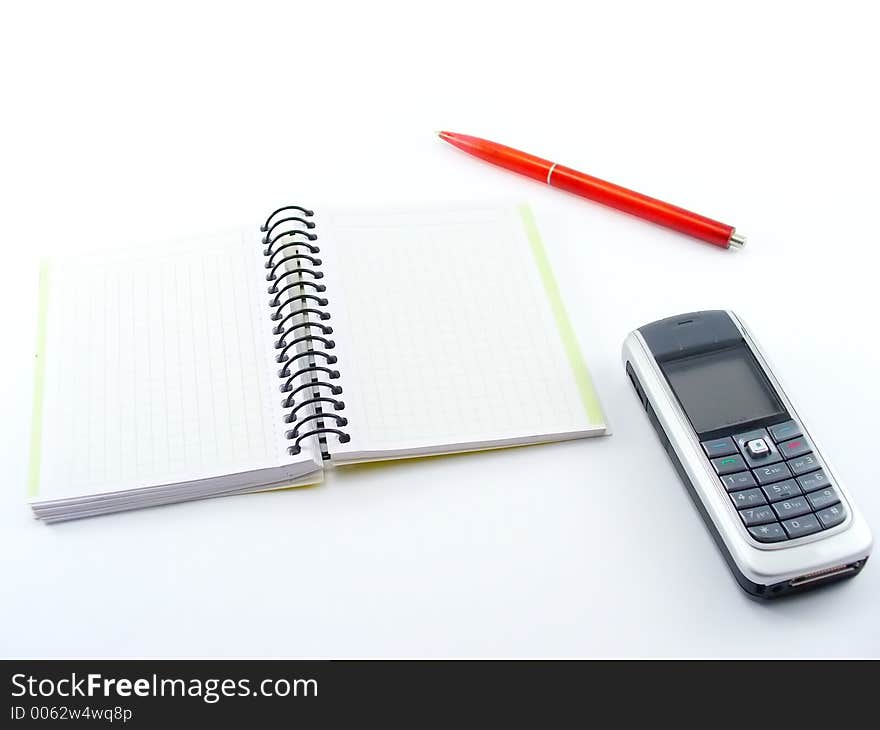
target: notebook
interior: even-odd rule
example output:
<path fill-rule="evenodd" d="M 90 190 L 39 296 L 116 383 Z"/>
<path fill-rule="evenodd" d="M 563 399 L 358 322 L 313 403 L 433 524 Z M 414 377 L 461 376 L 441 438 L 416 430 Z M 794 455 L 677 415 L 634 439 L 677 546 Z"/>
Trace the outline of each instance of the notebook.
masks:
<path fill-rule="evenodd" d="M 280 207 L 261 225 L 188 240 L 44 262 L 40 274 L 40 305 L 28 499 L 37 518 L 51 522 L 194 499 L 319 483 L 326 467 L 581 438 L 607 433 L 604 416 L 558 291 L 532 211 L 527 205 L 424 210 L 324 211 L 297 206 Z"/>

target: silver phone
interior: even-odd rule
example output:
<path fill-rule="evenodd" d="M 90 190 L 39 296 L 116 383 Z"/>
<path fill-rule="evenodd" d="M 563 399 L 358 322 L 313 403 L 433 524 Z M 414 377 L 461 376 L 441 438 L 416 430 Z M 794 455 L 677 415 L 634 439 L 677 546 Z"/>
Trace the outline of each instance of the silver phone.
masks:
<path fill-rule="evenodd" d="M 647 324 L 630 333 L 622 346 L 625 370 L 659 437 L 739 584 L 752 596 L 768 600 L 857 575 L 865 565 L 872 547 L 871 531 L 832 466 L 809 433 L 808 426 L 790 400 L 748 328 L 733 312 L 717 310 L 683 314 Z"/>

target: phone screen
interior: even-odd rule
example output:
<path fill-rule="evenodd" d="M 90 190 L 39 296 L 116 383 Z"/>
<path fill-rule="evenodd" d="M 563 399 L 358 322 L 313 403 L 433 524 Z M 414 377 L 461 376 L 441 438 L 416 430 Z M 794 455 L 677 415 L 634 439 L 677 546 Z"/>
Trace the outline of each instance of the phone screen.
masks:
<path fill-rule="evenodd" d="M 785 409 L 751 353 L 745 345 L 666 362 L 661 365 L 669 383 L 686 413 L 695 431 L 703 433 L 783 413 Z"/>

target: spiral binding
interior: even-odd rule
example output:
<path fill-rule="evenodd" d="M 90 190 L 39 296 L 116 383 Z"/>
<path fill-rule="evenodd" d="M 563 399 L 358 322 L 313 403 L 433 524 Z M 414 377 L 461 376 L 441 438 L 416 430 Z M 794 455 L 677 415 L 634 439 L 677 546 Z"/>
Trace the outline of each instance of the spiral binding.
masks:
<path fill-rule="evenodd" d="M 284 424 L 294 424 L 284 435 L 294 443 L 287 449 L 292 456 L 301 452 L 303 442 L 317 435 L 324 460 L 330 458 L 326 437 L 334 434 L 342 444 L 351 439 L 343 429 L 349 422 L 337 412 L 345 410 L 345 403 L 337 398 L 343 392 L 341 387 L 331 382 L 340 378 L 340 372 L 329 367 L 337 362 L 336 356 L 328 352 L 335 348 L 335 342 L 327 336 L 333 334 L 333 327 L 322 323 L 330 319 L 330 314 L 323 309 L 329 303 L 327 298 L 318 295 L 326 291 L 325 285 L 317 281 L 323 278 L 319 246 L 312 243 L 318 239 L 314 231 L 313 211 L 300 206 L 288 205 L 273 211 L 259 230 L 265 235 L 260 239 L 266 261 L 269 301 L 275 339 L 276 360 L 281 366 L 278 375 L 282 382 L 279 388 L 284 395 L 281 406 L 287 411 L 283 418 Z M 308 379 L 296 386 L 298 378 Z"/>

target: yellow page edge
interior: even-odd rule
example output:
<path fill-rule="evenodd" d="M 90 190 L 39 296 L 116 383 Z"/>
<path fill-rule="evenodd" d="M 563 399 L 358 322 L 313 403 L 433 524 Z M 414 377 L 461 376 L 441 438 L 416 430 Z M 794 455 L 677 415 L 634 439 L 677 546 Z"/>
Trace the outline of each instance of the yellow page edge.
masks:
<path fill-rule="evenodd" d="M 534 259 L 540 275 L 569 364 L 573 372 L 583 407 L 591 425 L 604 425 L 606 421 L 596 392 L 577 339 L 567 313 L 541 237 L 537 226 L 533 212 L 528 204 L 519 204 L 517 209 L 522 220 Z"/>

